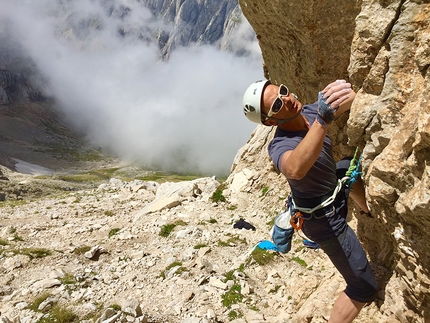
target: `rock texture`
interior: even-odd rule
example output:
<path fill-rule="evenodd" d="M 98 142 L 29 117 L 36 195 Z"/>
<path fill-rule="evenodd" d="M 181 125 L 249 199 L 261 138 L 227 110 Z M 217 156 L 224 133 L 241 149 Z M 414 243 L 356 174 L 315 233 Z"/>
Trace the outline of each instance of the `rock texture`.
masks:
<path fill-rule="evenodd" d="M 428 1 L 361 1 L 338 4 L 334 1 L 317 2 L 309 1 L 276 1 L 266 2 L 247 0 L 239 0 L 242 10 L 256 31 L 263 54 L 265 75 L 275 83 L 285 83 L 297 92 L 304 102 L 314 102 L 318 90 L 334 79 L 343 78 L 349 79 L 358 93 L 349 116 L 343 116 L 330 130 L 331 137 L 336 140 L 336 157 L 353 152 L 357 145 L 363 152 L 362 164 L 368 202 L 375 219 L 371 221 L 358 217 L 357 230 L 374 266 L 382 270 L 379 277 L 381 303 L 378 310 L 385 316 L 384 322 L 427 322 L 430 318 L 430 304 L 429 253 L 430 170 L 429 166 L 430 154 L 429 56 L 430 8 Z M 260 186 L 278 186 L 283 181 L 273 182 L 273 171 L 266 156 L 266 144 L 274 134 L 270 131 L 257 128 L 249 144 L 241 152 L 230 177 L 231 183 L 242 174 Z M 263 171 L 260 164 L 266 165 Z"/>
<path fill-rule="evenodd" d="M 186 46 L 193 43 L 208 44 L 214 44 L 220 41 L 232 20 L 240 18 L 240 11 L 236 1 L 228 0 L 216 0 L 196 1 L 192 0 L 170 1 L 160 0 L 158 1 L 150 0 L 143 1 L 151 10 L 156 17 L 163 17 L 167 22 L 174 24 L 171 30 L 160 29 L 158 32 L 158 40 L 161 51 L 165 57 L 168 57 L 173 50 L 178 46 Z"/>

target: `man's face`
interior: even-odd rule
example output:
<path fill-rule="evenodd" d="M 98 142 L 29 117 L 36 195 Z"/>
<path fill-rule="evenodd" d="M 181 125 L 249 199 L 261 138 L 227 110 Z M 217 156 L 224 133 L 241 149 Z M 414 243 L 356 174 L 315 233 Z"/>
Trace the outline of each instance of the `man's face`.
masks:
<path fill-rule="evenodd" d="M 265 89 L 263 93 L 263 97 L 261 110 L 263 123 L 270 126 L 278 124 L 278 121 L 291 118 L 296 116 L 301 112 L 302 105 L 291 93 L 283 88 L 273 84 L 269 84 Z"/>

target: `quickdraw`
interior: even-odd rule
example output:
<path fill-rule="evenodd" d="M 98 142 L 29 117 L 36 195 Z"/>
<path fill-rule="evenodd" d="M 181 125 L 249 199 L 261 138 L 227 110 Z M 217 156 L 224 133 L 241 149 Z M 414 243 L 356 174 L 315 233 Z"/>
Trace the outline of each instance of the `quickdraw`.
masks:
<path fill-rule="evenodd" d="M 291 216 L 290 223 L 293 228 L 298 231 L 301 230 L 304 221 L 304 217 L 302 213 L 297 211 L 295 211 Z"/>

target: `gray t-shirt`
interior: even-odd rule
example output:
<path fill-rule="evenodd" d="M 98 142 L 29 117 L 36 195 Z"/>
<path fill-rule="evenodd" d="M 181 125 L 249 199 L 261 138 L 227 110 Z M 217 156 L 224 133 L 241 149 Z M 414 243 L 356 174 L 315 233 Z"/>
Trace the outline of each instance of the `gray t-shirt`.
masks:
<path fill-rule="evenodd" d="M 327 133 L 325 137 L 322 150 L 317 160 L 302 180 L 287 179 L 291 188 L 292 194 L 298 198 L 309 198 L 320 197 L 332 191 L 335 187 L 337 183 L 336 170 L 336 165 L 333 158 L 331 141 Z M 282 156 L 286 151 L 294 150 L 306 135 L 308 131 L 287 131 L 283 130 L 278 127 L 275 134 L 274 138 L 268 146 L 269 154 L 275 165 L 279 170 Z M 312 125 L 317 115 L 318 103 L 303 106 L 301 113 L 309 122 Z"/>

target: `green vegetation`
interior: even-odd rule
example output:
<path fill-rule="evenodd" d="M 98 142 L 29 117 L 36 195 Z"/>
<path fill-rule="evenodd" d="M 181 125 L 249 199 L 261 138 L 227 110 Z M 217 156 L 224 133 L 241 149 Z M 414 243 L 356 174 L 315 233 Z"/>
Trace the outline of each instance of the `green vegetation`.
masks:
<path fill-rule="evenodd" d="M 187 223 L 181 220 L 178 220 L 173 223 L 167 224 L 162 226 L 160 230 L 159 235 L 163 237 L 168 237 L 173 230 L 176 226 L 186 226 L 187 224 Z"/>
<path fill-rule="evenodd" d="M 210 220 L 206 221 L 201 221 L 197 224 L 202 225 L 206 225 L 207 223 L 214 224 L 218 223 L 216 219 L 212 219 L 212 217 Z"/>
<path fill-rule="evenodd" d="M 225 241 L 219 240 L 218 243 L 219 246 L 234 246 L 241 243 L 242 244 L 246 244 L 246 240 L 241 238 L 238 236 L 233 236 L 229 238 Z"/>
<path fill-rule="evenodd" d="M 270 251 L 261 249 L 261 248 L 258 247 L 254 249 L 251 254 L 251 258 L 255 260 L 259 265 L 263 266 L 269 264 L 274 259 L 275 255 L 276 254 Z"/>
<path fill-rule="evenodd" d="M 239 312 L 237 312 L 233 310 L 229 312 L 228 315 L 228 316 L 231 321 L 237 319 L 237 318 L 241 318 L 243 315 Z"/>
<path fill-rule="evenodd" d="M 162 277 L 164 280 L 166 276 L 166 272 L 175 267 L 180 267 L 175 271 L 175 275 L 180 275 L 184 272 L 188 271 L 188 269 L 184 267 L 182 267 L 182 262 L 177 261 L 175 262 L 166 267 L 164 271 L 160 273 L 159 277 Z"/>
<path fill-rule="evenodd" d="M 75 248 L 73 252 L 75 254 L 80 255 L 78 254 L 83 254 L 91 249 L 91 247 L 89 246 L 82 246 Z"/>
<path fill-rule="evenodd" d="M 70 310 L 68 308 L 57 305 L 55 305 L 48 313 L 40 318 L 36 323 L 67 323 L 78 322 L 78 316 Z"/>
<path fill-rule="evenodd" d="M 28 304 L 28 308 L 34 311 L 38 311 L 38 309 L 41 303 L 47 299 L 47 298 L 51 296 L 51 294 L 47 293 L 43 293 L 43 294 L 35 298 L 33 302 L 29 305 Z"/>
<path fill-rule="evenodd" d="M 243 298 L 243 296 L 241 293 L 241 288 L 240 284 L 235 282 L 230 289 L 221 296 L 222 300 L 222 304 L 227 308 L 231 308 L 232 305 L 235 304 L 242 302 Z"/>
<path fill-rule="evenodd" d="M 76 279 L 74 275 L 70 273 L 68 273 L 63 276 L 65 277 L 59 278 L 59 279 L 62 284 L 67 285 L 75 285 L 77 283 Z"/>
<path fill-rule="evenodd" d="M 12 207 L 12 208 L 24 205 L 28 203 L 28 201 L 24 200 L 8 200 L 4 201 L 1 201 L 0 203 L 0 207 Z"/>
<path fill-rule="evenodd" d="M 215 192 L 212 194 L 211 199 L 214 203 L 222 202 L 226 202 L 226 199 L 222 193 L 224 190 L 226 185 L 222 184 L 220 185 L 219 185 Z"/>
<path fill-rule="evenodd" d="M 303 260 L 298 257 L 293 257 L 292 260 L 296 262 L 300 265 L 304 267 L 307 267 L 307 263 Z"/>
<path fill-rule="evenodd" d="M 221 297 L 222 299 L 222 303 L 226 308 L 230 309 L 232 305 L 242 302 L 244 297 L 241 293 L 241 287 L 235 275 L 235 272 L 240 272 L 244 273 L 245 264 L 241 264 L 238 269 L 234 270 L 227 271 L 224 275 L 223 283 L 227 283 L 227 281 L 233 281 L 233 284 L 229 290 L 224 293 Z M 240 312 L 231 311 L 228 315 L 231 320 L 243 316 Z"/>
<path fill-rule="evenodd" d="M 20 236 L 18 234 L 14 234 L 13 239 L 14 242 L 20 241 L 24 241 L 24 239 Z"/>
<path fill-rule="evenodd" d="M 276 285 L 274 288 L 269 291 L 269 293 L 277 293 L 277 292 L 281 286 L 282 285 Z"/>
<path fill-rule="evenodd" d="M 114 228 L 110 230 L 108 234 L 109 239 L 110 238 L 115 235 L 119 233 L 118 232 L 122 229 L 118 228 Z"/>
<path fill-rule="evenodd" d="M 104 215 L 109 216 L 109 217 L 114 216 L 114 212 L 110 210 L 106 210 L 105 212 L 104 210 Z"/>
<path fill-rule="evenodd" d="M 4 246 L 9 245 L 8 241 L 4 240 L 5 239 L 0 239 L 0 246 Z"/>
<path fill-rule="evenodd" d="M 165 270 L 169 270 L 174 267 L 181 266 L 182 266 L 182 262 L 181 262 L 175 261 L 177 262 L 174 262 L 165 268 Z"/>
<path fill-rule="evenodd" d="M 194 246 L 194 249 L 199 249 L 209 246 L 207 244 L 201 243 L 203 244 L 198 244 Z"/>
<path fill-rule="evenodd" d="M 66 307 L 61 306 L 57 304 L 55 305 L 47 311 L 42 311 L 46 315 L 43 315 L 40 319 L 35 322 L 37 323 L 67 323 L 78 322 L 78 316 Z M 33 302 L 27 308 L 36 312 L 41 312 L 39 309 L 40 304 L 46 300 L 46 299 L 52 295 L 48 293 L 44 293 L 39 296 L 35 298 Z"/>
<path fill-rule="evenodd" d="M 51 251 L 47 249 L 43 248 L 24 248 L 22 249 L 17 249 L 7 250 L 7 253 L 11 253 L 11 254 L 15 255 L 19 254 L 28 256 L 30 259 L 37 258 L 42 258 L 47 256 L 51 254 Z M 0 254 L 5 254 L 6 252 L 5 250 L 4 252 Z"/>
<path fill-rule="evenodd" d="M 105 169 L 101 169 L 88 171 L 83 173 L 64 175 L 54 176 L 53 179 L 57 179 L 68 182 L 81 183 L 98 183 L 107 180 L 117 175 L 115 174 L 120 168 L 107 168 Z"/>
<path fill-rule="evenodd" d="M 269 187 L 263 187 L 261 197 L 265 196 L 268 192 L 269 191 Z"/>

